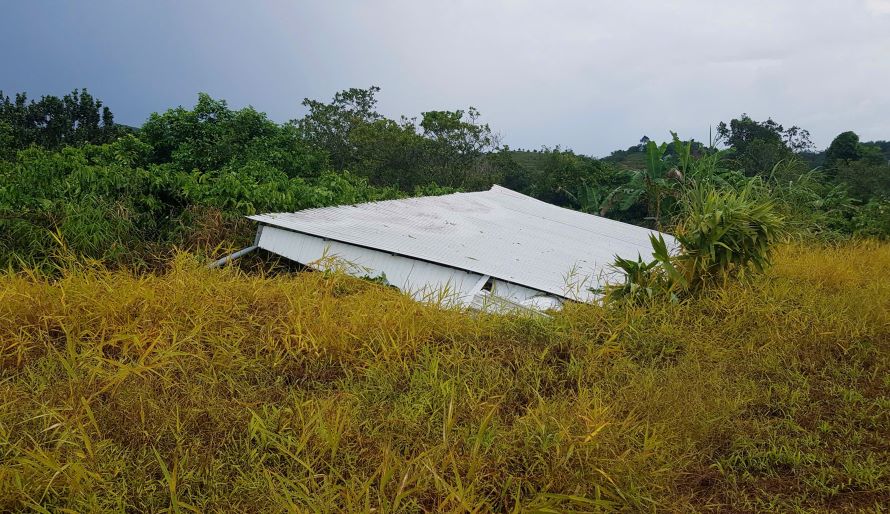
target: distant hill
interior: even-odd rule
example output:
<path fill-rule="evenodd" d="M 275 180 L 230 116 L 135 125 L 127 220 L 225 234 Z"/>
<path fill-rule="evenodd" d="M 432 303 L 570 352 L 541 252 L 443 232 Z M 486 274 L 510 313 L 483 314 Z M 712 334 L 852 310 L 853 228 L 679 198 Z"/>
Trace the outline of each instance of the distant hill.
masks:
<path fill-rule="evenodd" d="M 510 150 L 507 153 L 514 162 L 530 174 L 534 175 L 544 172 L 546 168 L 547 154 L 548 153 L 536 150 Z"/>
<path fill-rule="evenodd" d="M 646 167 L 645 156 L 645 151 L 641 149 L 637 150 L 634 146 L 630 150 L 615 150 L 610 156 L 602 158 L 602 161 L 614 164 L 621 169 L 643 169 Z"/>

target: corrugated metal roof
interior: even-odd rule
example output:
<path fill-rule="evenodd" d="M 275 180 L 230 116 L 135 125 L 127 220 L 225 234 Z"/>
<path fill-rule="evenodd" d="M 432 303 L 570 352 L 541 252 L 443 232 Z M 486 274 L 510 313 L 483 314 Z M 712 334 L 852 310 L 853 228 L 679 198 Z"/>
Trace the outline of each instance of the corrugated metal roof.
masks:
<path fill-rule="evenodd" d="M 649 235 L 656 232 L 636 226 L 555 206 L 495 185 L 488 191 L 413 198 L 305 210 L 293 213 L 278 213 L 249 216 L 252 220 L 290 230 L 464 269 L 561 296 L 583 300 L 589 298 L 588 287 L 598 285 L 616 255 L 628 258 L 651 255 Z M 670 246 L 677 245 L 672 236 L 664 235 Z"/>

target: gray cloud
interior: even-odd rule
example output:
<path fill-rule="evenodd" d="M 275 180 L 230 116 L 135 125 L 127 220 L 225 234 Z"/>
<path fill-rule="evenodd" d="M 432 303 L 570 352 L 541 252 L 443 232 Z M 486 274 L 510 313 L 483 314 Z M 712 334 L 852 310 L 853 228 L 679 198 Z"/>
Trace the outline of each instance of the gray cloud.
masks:
<path fill-rule="evenodd" d="M 74 87 L 87 86 L 111 105 L 123 120 L 138 124 L 151 111 L 193 102 L 198 90 L 228 99 L 235 106 L 251 103 L 280 121 L 301 115 L 301 97 L 329 98 L 338 89 L 375 84 L 382 87 L 380 108 L 389 115 L 415 115 L 424 110 L 476 106 L 510 146 L 532 147 L 561 144 L 581 152 L 601 155 L 636 142 L 642 134 L 667 139 L 670 128 L 703 141 L 710 126 L 742 113 L 808 128 L 821 147 L 842 130 L 855 129 L 864 139 L 890 138 L 890 0 L 680 1 L 667 2 L 513 1 L 509 0 L 432 2 L 402 0 L 309 2 L 277 1 L 243 3 L 229 0 L 180 2 L 29 2 L 8 6 L 0 24 L 0 44 L 16 49 L 0 78 L 0 89 L 57 94 Z"/>

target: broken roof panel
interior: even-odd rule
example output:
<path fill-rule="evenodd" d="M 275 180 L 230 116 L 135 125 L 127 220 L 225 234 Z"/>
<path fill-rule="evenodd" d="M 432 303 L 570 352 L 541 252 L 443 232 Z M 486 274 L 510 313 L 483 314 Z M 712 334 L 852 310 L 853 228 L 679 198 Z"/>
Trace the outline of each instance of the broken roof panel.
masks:
<path fill-rule="evenodd" d="M 284 229 L 436 263 L 485 275 L 563 297 L 583 300 L 589 297 L 587 289 L 598 285 L 616 256 L 634 259 L 639 255 L 650 256 L 652 251 L 648 236 L 657 232 L 633 225 L 552 205 L 499 186 L 494 186 L 487 191 L 403 199 L 305 210 L 293 213 L 278 213 L 250 216 L 251 220 Z M 670 235 L 664 235 L 670 247 L 676 247 L 676 242 Z"/>

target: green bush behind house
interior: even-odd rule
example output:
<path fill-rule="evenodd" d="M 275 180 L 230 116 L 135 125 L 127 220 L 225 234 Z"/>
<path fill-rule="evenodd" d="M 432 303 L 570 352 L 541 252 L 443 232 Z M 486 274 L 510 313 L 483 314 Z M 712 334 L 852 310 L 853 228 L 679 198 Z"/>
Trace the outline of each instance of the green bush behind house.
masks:
<path fill-rule="evenodd" d="M 857 235 L 881 238 L 890 236 L 890 164 L 890 143 L 860 143 L 854 132 L 842 133 L 826 152 L 814 152 L 806 131 L 795 127 L 786 129 L 771 120 L 761 123 L 744 115 L 718 127 L 718 137 L 707 145 L 672 134 L 672 141 L 659 145 L 645 136 L 641 143 L 598 160 L 560 147 L 528 151 L 508 148 L 474 108 L 429 111 L 416 118 L 389 119 L 376 110 L 376 87 L 338 92 L 330 102 L 305 99 L 305 117 L 279 124 L 251 107 L 232 109 L 225 102 L 201 93 L 194 108 L 179 107 L 151 115 L 140 128 L 117 125 L 110 109 L 83 89 L 60 98 L 46 96 L 31 101 L 23 92 L 11 98 L 0 93 L 0 267 L 53 263 L 62 251 L 116 265 L 141 265 L 177 246 L 195 249 L 233 246 L 249 241 L 249 227 L 242 215 L 457 191 L 486 189 L 495 182 L 554 204 L 673 232 L 681 228 L 688 207 L 681 199 L 690 182 L 711 184 L 717 196 L 756 181 L 795 235 L 835 240 Z"/>

